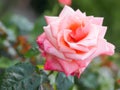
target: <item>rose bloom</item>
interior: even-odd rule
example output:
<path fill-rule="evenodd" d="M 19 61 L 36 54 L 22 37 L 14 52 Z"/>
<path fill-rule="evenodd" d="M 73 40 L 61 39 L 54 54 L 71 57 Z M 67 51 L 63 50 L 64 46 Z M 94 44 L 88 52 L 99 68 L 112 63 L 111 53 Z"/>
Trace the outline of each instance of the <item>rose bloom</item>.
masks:
<path fill-rule="evenodd" d="M 72 2 L 71 0 L 58 0 L 58 2 L 64 5 L 69 5 L 70 6 Z"/>
<path fill-rule="evenodd" d="M 46 21 L 48 25 L 44 27 L 44 31 L 37 39 L 37 43 L 42 54 L 45 57 L 46 61 L 44 68 L 46 70 L 53 70 L 63 72 L 68 76 L 69 75 L 76 75 L 78 78 L 91 61 L 93 58 L 97 56 L 102 54 L 107 55 L 113 55 L 115 46 L 107 42 L 104 38 L 104 36 L 106 32 L 107 27 L 103 26 L 102 27 L 103 18 L 99 17 L 87 16 L 79 10 L 74 11 L 73 9 L 67 6 L 65 6 L 61 13 L 60 13 L 58 17 L 46 16 L 45 17 Z"/>

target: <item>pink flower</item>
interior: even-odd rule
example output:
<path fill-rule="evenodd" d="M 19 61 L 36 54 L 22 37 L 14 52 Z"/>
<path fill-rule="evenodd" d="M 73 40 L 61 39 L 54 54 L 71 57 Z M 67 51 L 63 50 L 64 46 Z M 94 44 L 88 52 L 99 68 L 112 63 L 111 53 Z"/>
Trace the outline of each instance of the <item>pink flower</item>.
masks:
<path fill-rule="evenodd" d="M 70 6 L 72 2 L 71 0 L 58 0 L 59 2 L 60 3 L 64 5 L 69 5 Z"/>
<path fill-rule="evenodd" d="M 102 54 L 109 55 L 113 55 L 115 46 L 107 42 L 104 38 L 104 36 L 106 32 L 107 27 L 103 26 L 102 27 L 103 18 L 99 17 L 87 16 L 79 10 L 74 11 L 73 9 L 67 6 L 66 5 L 58 17 L 46 16 L 45 18 L 48 25 L 44 27 L 44 33 L 40 35 L 37 39 L 37 43 L 42 54 L 46 59 L 45 67 L 44 65 L 45 70 L 53 70 L 63 72 L 68 76 L 69 75 L 76 75 L 79 77 L 84 70 L 86 68 L 93 58 L 97 56 Z"/>

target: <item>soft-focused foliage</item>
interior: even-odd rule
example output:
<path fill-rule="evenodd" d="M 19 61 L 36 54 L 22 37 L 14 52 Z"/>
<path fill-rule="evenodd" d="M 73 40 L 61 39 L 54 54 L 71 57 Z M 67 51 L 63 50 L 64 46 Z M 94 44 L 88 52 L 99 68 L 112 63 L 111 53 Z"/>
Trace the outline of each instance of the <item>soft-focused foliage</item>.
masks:
<path fill-rule="evenodd" d="M 104 25 L 109 27 L 108 28 L 107 33 L 105 38 L 116 46 L 116 53 L 112 56 L 108 57 L 103 55 L 96 58 L 95 58 L 85 71 L 81 76 L 79 79 L 76 77 L 70 76 L 66 77 L 63 73 L 59 72 L 52 72 L 43 70 L 43 66 L 45 61 L 44 58 L 41 57 L 40 53 L 36 44 L 36 38 L 39 34 L 43 32 L 43 26 L 46 25 L 44 18 L 44 15 L 58 15 L 60 11 L 63 7 L 64 6 L 60 4 L 59 5 L 58 0 L 0 0 L 0 90 L 119 90 L 120 88 L 120 53 L 119 55 L 120 47 L 120 42 L 119 38 L 120 28 L 120 0 L 72 0 L 72 4 L 71 7 L 75 9 L 79 8 L 82 12 L 86 12 L 87 15 L 93 15 L 97 17 L 101 17 L 100 16 L 104 17 Z"/>

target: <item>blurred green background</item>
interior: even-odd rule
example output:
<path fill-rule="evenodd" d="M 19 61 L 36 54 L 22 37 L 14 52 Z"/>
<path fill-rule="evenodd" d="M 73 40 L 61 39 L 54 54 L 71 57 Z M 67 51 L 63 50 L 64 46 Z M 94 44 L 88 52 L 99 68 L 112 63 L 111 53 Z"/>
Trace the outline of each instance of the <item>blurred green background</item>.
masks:
<path fill-rule="evenodd" d="M 105 56 L 100 56 L 95 59 L 89 66 L 82 75 L 80 79 L 78 79 L 75 77 L 65 77 L 63 73 L 59 73 L 56 78 L 56 73 L 55 73 L 49 77 L 49 75 L 47 76 L 43 71 L 39 79 L 36 75 L 40 74 L 35 72 L 35 76 L 30 78 L 37 80 L 36 81 L 36 86 L 28 83 L 29 79 L 25 79 L 24 83 L 22 79 L 23 84 L 28 82 L 27 87 L 27 89 L 21 89 L 21 83 L 19 83 L 20 77 L 18 76 L 17 76 L 10 81 L 11 76 L 10 72 L 13 72 L 19 74 L 19 67 L 27 71 L 22 72 L 26 75 L 22 75 L 23 79 L 25 77 L 34 71 L 33 66 L 29 65 L 27 66 L 26 64 L 22 65 L 14 66 L 16 63 L 21 62 L 28 62 L 32 63 L 35 67 L 37 64 L 40 70 L 43 68 L 44 60 L 45 59 L 41 58 L 40 53 L 37 48 L 36 41 L 37 36 L 41 33 L 43 32 L 43 26 L 46 25 L 44 18 L 44 15 L 50 15 L 54 16 L 58 15 L 64 6 L 64 5 L 59 4 L 57 0 L 0 0 L 0 90 L 7 90 L 5 89 L 1 89 L 1 87 L 5 85 L 6 88 L 14 86 L 14 88 L 18 86 L 13 85 L 16 81 L 18 85 L 19 84 L 20 89 L 6 89 L 9 90 L 41 90 L 41 87 L 46 89 L 45 90 L 58 90 L 120 90 L 120 53 L 119 55 L 120 47 L 120 42 L 119 38 L 120 34 L 120 0 L 72 0 L 72 4 L 71 7 L 76 10 L 76 9 L 80 9 L 82 12 L 86 12 L 87 16 L 92 15 L 98 17 L 104 17 L 104 21 L 103 25 L 107 26 L 108 27 L 107 32 L 105 38 L 110 42 L 114 44 L 116 48 L 115 52 L 117 52 L 112 56 L 111 57 Z M 45 82 L 43 81 L 47 81 L 51 82 L 49 84 Z M 10 73 L 10 77 L 6 76 Z M 31 71 L 27 68 L 32 68 Z M 61 78 L 64 78 L 62 83 Z M 43 84 L 39 85 L 39 83 L 40 82 Z M 54 79 L 56 79 L 55 83 Z M 19 81 L 18 79 L 15 78 L 19 78 Z"/>

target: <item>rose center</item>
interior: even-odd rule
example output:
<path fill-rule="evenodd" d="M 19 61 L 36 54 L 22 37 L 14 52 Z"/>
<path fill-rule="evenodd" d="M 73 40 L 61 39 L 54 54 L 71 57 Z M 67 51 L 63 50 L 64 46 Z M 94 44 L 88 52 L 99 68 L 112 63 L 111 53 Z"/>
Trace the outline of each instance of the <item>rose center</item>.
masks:
<path fill-rule="evenodd" d="M 73 42 L 77 42 L 83 39 L 87 36 L 88 33 L 89 32 L 83 29 L 85 26 L 85 24 L 84 23 L 78 24 L 80 23 L 76 23 L 71 25 L 70 25 L 69 29 L 73 31 L 69 34 L 68 39 L 69 41 Z"/>

